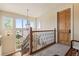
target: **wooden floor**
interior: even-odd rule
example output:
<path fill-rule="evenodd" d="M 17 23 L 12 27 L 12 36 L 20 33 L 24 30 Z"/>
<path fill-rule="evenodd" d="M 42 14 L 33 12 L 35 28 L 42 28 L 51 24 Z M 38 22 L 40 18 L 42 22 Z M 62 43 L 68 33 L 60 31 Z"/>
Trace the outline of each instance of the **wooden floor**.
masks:
<path fill-rule="evenodd" d="M 76 56 L 77 51 L 76 49 L 70 48 L 66 55 L 67 56 Z M 78 55 L 77 56 L 79 56 L 79 52 L 78 50 Z"/>

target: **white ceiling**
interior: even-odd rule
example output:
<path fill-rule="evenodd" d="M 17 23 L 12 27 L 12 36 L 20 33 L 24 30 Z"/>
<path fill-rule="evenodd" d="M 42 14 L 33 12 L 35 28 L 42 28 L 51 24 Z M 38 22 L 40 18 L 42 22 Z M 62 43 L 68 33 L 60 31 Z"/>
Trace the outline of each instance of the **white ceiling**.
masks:
<path fill-rule="evenodd" d="M 49 3 L 3 3 L 1 4 L 0 2 L 0 10 L 2 10 L 10 12 L 17 13 L 23 15 L 27 15 L 27 7 L 29 9 L 29 13 L 28 11 L 29 16 L 32 16 L 37 17 L 43 14 L 49 10 L 53 8 L 55 10 L 56 7 L 62 4 Z"/>

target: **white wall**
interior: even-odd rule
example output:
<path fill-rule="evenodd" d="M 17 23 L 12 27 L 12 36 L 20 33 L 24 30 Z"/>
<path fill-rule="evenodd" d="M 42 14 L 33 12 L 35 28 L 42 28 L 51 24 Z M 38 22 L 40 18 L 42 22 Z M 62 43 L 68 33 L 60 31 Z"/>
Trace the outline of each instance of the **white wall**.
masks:
<path fill-rule="evenodd" d="M 79 40 L 79 4 L 74 4 L 74 40 Z"/>
<path fill-rule="evenodd" d="M 1 16 L 0 18 L 0 36 L 1 34 Z M 2 46 L 0 46 L 0 56 L 2 55 L 1 48 L 2 50 Z M 0 40 L 2 40 L 1 37 Z M 1 42 L 0 41 L 0 43 L 1 43 Z"/>
<path fill-rule="evenodd" d="M 40 29 L 51 29 L 56 28 L 56 24 L 57 20 L 55 19 L 57 19 L 56 14 L 57 16 L 56 12 L 48 12 L 38 18 L 37 21 L 40 22 Z"/>
<path fill-rule="evenodd" d="M 73 21 L 72 17 L 73 15 L 72 10 L 73 12 L 72 4 L 59 4 L 59 6 L 55 6 L 55 8 L 53 8 L 39 17 L 37 19 L 39 23 L 40 21 L 40 29 L 49 30 L 47 29 L 52 29 L 56 28 L 57 31 L 57 12 L 61 11 L 68 8 L 71 8 L 71 31 L 72 31 L 71 35 L 71 39 L 73 39 L 73 28 L 72 24 L 73 26 Z M 56 38 L 56 40 L 57 40 L 57 39 Z"/>

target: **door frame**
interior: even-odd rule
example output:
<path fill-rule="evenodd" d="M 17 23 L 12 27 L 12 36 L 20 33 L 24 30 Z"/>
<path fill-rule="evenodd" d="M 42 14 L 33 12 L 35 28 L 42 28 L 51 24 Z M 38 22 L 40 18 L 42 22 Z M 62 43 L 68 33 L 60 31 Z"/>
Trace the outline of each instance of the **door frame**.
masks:
<path fill-rule="evenodd" d="M 68 9 L 64 9 L 57 12 L 57 43 L 59 43 L 59 30 L 58 32 L 59 28 L 59 19 L 58 21 L 59 17 L 59 12 L 60 12 L 70 9 L 70 17 L 71 15 L 71 8 L 66 8 Z M 70 19 L 70 25 L 71 23 L 70 27 L 71 31 L 72 32 L 71 24 L 72 26 L 71 20 L 71 16 Z M 72 35 L 70 32 L 70 42 L 71 40 L 71 35 Z"/>

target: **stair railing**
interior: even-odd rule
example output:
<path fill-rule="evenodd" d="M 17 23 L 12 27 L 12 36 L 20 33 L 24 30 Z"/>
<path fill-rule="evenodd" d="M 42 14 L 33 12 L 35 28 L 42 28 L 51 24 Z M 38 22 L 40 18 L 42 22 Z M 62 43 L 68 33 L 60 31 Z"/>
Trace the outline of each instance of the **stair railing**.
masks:
<path fill-rule="evenodd" d="M 26 49 L 25 50 L 23 53 L 22 51 L 22 55 L 27 51 L 30 53 L 28 54 L 30 55 L 45 48 L 51 45 L 56 43 L 56 29 L 52 30 L 41 30 L 33 31 L 31 27 L 30 26 L 30 31 L 28 36 L 27 37 L 24 41 L 22 46 L 22 50 Z M 28 46 L 28 50 L 27 50 L 27 46 Z M 27 44 L 27 42 L 28 42 L 28 43 Z"/>

